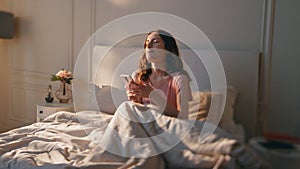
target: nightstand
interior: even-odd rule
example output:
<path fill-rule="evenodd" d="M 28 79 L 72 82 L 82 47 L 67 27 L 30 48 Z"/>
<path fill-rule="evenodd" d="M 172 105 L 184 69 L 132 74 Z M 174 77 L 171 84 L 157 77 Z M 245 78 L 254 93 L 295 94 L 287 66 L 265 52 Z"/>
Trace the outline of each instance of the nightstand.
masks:
<path fill-rule="evenodd" d="M 41 121 L 50 115 L 55 113 L 59 111 L 68 111 L 73 112 L 74 110 L 74 108 L 73 103 L 62 103 L 55 102 L 51 103 L 41 103 L 36 105 L 37 109 L 36 115 L 37 119 L 37 122 L 39 122 Z"/>

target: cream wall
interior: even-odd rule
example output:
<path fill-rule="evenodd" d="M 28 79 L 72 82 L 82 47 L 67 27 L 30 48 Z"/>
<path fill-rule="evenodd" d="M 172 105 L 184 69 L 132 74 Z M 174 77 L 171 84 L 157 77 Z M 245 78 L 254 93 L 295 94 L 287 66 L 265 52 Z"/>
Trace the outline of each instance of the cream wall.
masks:
<path fill-rule="evenodd" d="M 160 1 L 162 0 L 142 1 L 134 0 L 127 4 L 117 3 L 121 1 L 113 0 L 106 0 L 104 1 L 96 1 L 95 10 L 96 19 L 95 20 L 95 28 L 99 28 L 109 22 L 119 17 L 133 13 L 142 12 L 163 12 L 175 15 L 186 19 L 192 23 L 205 33 L 215 46 L 218 49 L 230 49 L 247 50 L 257 52 L 260 50 L 261 27 L 262 17 L 263 1 L 259 0 L 248 0 L 244 1 L 236 0 L 227 0 L 223 1 L 215 0 L 170 0 Z M 152 22 L 148 20 L 144 22 Z M 126 31 L 126 27 L 124 27 L 124 31 Z M 194 43 L 198 43 L 196 39 Z"/>
<path fill-rule="evenodd" d="M 300 65 L 299 67 L 300 59 L 299 55 L 300 33 L 300 9 L 299 11 L 300 1 L 295 0 L 291 1 L 282 1 L 278 0 L 276 3 L 275 15 L 274 36 L 273 55 L 271 65 L 270 105 L 270 109 L 268 121 L 269 121 L 268 131 L 282 133 L 300 137 L 300 87 Z"/>
<path fill-rule="evenodd" d="M 62 1 L 58 0 L 27 0 L 23 1 L 17 0 L 7 1 L 7 10 L 12 12 L 15 16 L 15 37 L 11 40 L 2 46 L 8 53 L 3 60 L 6 62 L 7 66 L 3 67 L 9 78 L 7 81 L 8 89 L 1 88 L 5 93 L 0 97 L 5 101 L 1 107 L 2 123 L 1 129 L 5 130 L 28 124 L 34 122 L 36 118 L 36 104 L 44 101 L 48 84 L 51 84 L 50 79 L 50 75 L 55 73 L 62 68 L 70 69 L 74 66 L 73 57 L 73 34 L 72 30 L 73 24 L 73 0 L 67 0 Z M 55 89 L 59 84 L 53 83 Z"/>
<path fill-rule="evenodd" d="M 5 119 L 7 119 L 8 106 L 7 106 L 9 103 L 8 95 L 9 91 L 8 93 L 9 71 L 9 60 L 10 52 L 9 54 L 10 49 L 11 41 L 10 39 L 0 39 L 0 78 L 1 76 L 0 85 L 0 132 L 4 129 L 7 124 Z M 9 11 L 11 7 L 10 4 L 9 0 L 4 0 L 0 1 L 0 10 L 3 11 Z"/>
<path fill-rule="evenodd" d="M 53 84 L 55 89 L 58 84 L 49 81 L 51 75 L 61 68 L 73 69 L 78 54 L 82 46 L 91 34 L 110 21 L 119 17 L 133 13 L 140 12 L 163 12 L 173 14 L 188 20 L 201 29 L 210 39 L 217 49 L 236 50 L 250 51 L 259 54 L 261 43 L 262 13 L 263 9 L 263 1 L 259 0 L 249 0 L 245 1 L 235 0 L 228 0 L 224 1 L 214 0 L 167 0 L 163 1 L 159 0 L 146 1 L 134 0 L 126 0 L 122 1 L 112 0 L 13 0 L 7 1 L 9 10 L 15 14 L 18 25 L 16 35 L 11 44 L 4 44 L 3 48 L 8 45 L 12 52 L 5 57 L 11 61 L 5 69 L 8 73 L 10 78 L 10 84 L 8 90 L 1 87 L 1 91 L 7 91 L 7 93 L 1 96 L 2 99 L 9 98 L 10 101 L 1 108 L 2 121 L 8 124 L 1 126 L 4 130 L 31 123 L 35 121 L 35 104 L 43 101 L 46 94 L 46 89 L 48 84 Z M 235 117 L 246 126 L 248 135 L 254 135 L 256 112 L 248 112 L 250 113 L 240 114 Z M 195 38 L 195 46 L 197 41 Z"/>
<path fill-rule="evenodd" d="M 7 82 L 9 81 L 8 71 L 8 57 L 7 50 L 6 50 L 8 47 L 7 43 L 9 42 L 4 42 L 4 40 L 0 40 L 0 61 L 1 59 L 0 66 L 0 78 L 1 76 L 0 85 L 0 130 L 1 132 L 6 125 L 6 121 L 3 119 L 7 119 L 7 114 L 4 112 L 8 112 L 8 106 L 7 108 L 8 102 L 8 98 L 7 100 L 8 92 L 8 86 Z"/>

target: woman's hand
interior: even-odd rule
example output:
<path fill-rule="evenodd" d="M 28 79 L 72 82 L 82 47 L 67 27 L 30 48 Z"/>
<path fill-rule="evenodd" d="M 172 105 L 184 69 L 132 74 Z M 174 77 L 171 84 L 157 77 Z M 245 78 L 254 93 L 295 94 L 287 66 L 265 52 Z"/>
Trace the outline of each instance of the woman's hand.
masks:
<path fill-rule="evenodd" d="M 141 98 L 138 98 L 132 89 L 133 89 L 135 85 L 138 85 L 132 80 L 125 85 L 126 92 L 128 99 L 134 102 L 141 103 Z"/>
<path fill-rule="evenodd" d="M 132 80 L 132 81 L 125 85 L 127 96 L 129 99 L 130 100 L 135 102 L 142 103 L 142 99 L 143 97 L 148 98 L 149 96 L 149 95 L 153 89 L 154 88 L 147 83 L 141 84 L 139 84 Z"/>

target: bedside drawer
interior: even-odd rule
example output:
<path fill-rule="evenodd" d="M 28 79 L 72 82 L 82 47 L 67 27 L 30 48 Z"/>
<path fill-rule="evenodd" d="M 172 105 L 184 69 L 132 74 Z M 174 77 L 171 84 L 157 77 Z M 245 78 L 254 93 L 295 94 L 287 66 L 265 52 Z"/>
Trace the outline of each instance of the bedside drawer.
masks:
<path fill-rule="evenodd" d="M 59 111 L 67 111 L 72 112 L 74 111 L 73 104 L 68 104 L 52 103 L 46 103 L 44 104 L 40 104 L 36 105 L 37 112 L 36 113 L 38 123 L 40 121 L 41 121 L 47 117 Z"/>
<path fill-rule="evenodd" d="M 39 116 L 39 118 L 43 119 L 49 116 L 49 115 L 53 114 L 57 112 L 57 109 L 52 107 L 48 107 L 40 106 L 38 104 L 37 109 L 37 116 Z"/>

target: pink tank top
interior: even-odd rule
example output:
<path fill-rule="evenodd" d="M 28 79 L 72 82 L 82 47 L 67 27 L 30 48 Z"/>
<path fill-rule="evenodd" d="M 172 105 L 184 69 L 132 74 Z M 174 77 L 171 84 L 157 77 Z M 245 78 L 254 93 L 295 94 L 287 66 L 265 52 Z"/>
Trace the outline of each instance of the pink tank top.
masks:
<path fill-rule="evenodd" d="M 184 86 L 182 85 L 188 85 L 184 87 L 188 87 L 188 98 L 190 101 L 192 97 L 190 91 L 189 84 L 187 76 L 181 73 L 174 73 L 168 78 L 163 80 L 165 81 L 160 84 L 161 85 L 156 86 L 154 85 L 155 88 L 158 89 L 162 90 L 167 98 L 169 103 L 174 106 L 177 107 L 177 101 L 178 93 L 180 92 L 180 88 Z M 147 98 L 143 98 L 143 102 L 145 103 L 149 103 L 149 99 Z"/>

